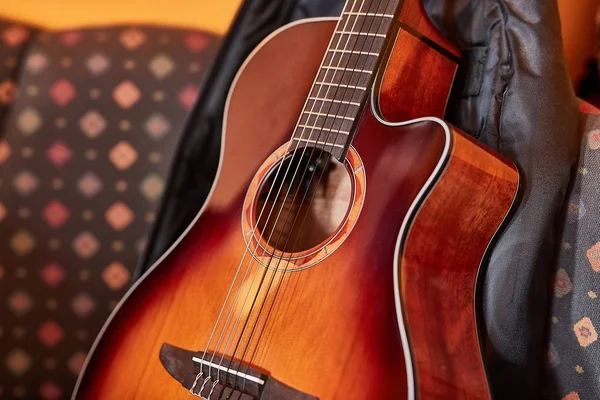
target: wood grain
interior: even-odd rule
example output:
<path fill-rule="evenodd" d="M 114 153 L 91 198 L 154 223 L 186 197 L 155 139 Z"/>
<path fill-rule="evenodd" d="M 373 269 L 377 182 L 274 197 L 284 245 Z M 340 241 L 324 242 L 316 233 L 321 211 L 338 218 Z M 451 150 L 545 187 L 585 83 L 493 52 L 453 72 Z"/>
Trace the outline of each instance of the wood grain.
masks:
<path fill-rule="evenodd" d="M 400 21 L 409 26 L 417 32 L 428 38 L 455 56 L 460 58 L 460 52 L 457 46 L 452 43 L 437 30 L 428 18 L 421 0 L 405 0 L 400 13 L 399 18 Z"/>
<path fill-rule="evenodd" d="M 445 111 L 448 98 L 445 94 L 450 92 L 457 65 L 456 63 L 433 49 L 405 30 L 400 30 L 396 39 L 396 43 L 387 63 L 384 78 L 381 83 L 379 99 L 379 106 L 382 116 L 389 120 L 400 121 L 429 116 L 442 118 Z M 430 74 L 424 73 L 423 68 L 436 72 L 436 78 L 432 79 Z M 397 90 L 413 86 L 416 90 Z"/>
<path fill-rule="evenodd" d="M 401 277 L 398 283 L 402 292 L 405 320 L 409 327 L 412 351 L 421 398 L 486 399 L 490 397 L 480 352 L 476 350 L 479 345 L 474 296 L 479 264 L 496 230 L 502 223 L 515 197 L 518 187 L 518 175 L 512 164 L 497 158 L 492 160 L 489 153 L 454 129 L 452 156 L 442 177 L 421 207 L 418 216 L 411 226 L 400 263 Z"/>

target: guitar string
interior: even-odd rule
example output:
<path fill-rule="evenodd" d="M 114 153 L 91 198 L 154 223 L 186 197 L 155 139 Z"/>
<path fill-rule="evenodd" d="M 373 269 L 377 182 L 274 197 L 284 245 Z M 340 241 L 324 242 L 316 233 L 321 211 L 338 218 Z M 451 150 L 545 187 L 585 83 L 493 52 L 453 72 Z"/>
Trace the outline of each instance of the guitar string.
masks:
<path fill-rule="evenodd" d="M 256 341 L 256 345 L 250 359 L 249 364 L 247 362 L 246 370 L 248 370 L 253 360 L 259 345 L 265 348 L 261 340 L 270 315 L 276 303 L 276 299 L 285 278 L 285 274 L 282 274 L 281 278 L 280 278 L 278 283 L 276 283 L 276 287 L 275 294 L 272 301 L 264 323 L 262 324 L 262 328 Z M 263 308 L 267 301 L 266 298 L 258 314 L 257 319 L 254 325 L 253 331 L 248 341 L 248 345 L 246 349 L 240 359 L 244 361 L 246 352 L 249 348 L 252 341 L 252 338 L 254 331 L 258 325 L 259 319 Z M 306 213 L 301 224 L 299 231 L 301 232 L 304 226 L 308 216 Z M 299 214 L 297 214 L 292 225 L 292 231 L 295 226 L 298 219 Z M 270 292 L 270 288 L 276 276 L 273 276 L 269 285 L 267 292 L 268 294 Z M 385 19 L 384 18 L 379 21 L 378 32 L 381 28 Z M 287 272 L 289 264 L 291 263 L 290 260 L 287 260 L 287 264 L 284 269 L 284 273 Z M 275 268 L 276 272 L 280 270 L 279 266 L 282 260 L 280 257 L 278 264 Z M 311 196 L 308 208 L 310 208 L 315 197 Z M 317 184 L 318 185 L 322 179 L 325 171 L 322 172 Z M 301 202 L 301 204 L 304 204 L 306 197 L 307 193 L 305 193 Z M 284 248 L 286 248 L 287 244 L 292 236 L 288 236 Z M 366 68 L 368 59 L 365 58 L 363 64 Z M 315 171 L 313 171 L 310 181 L 314 180 Z M 389 1 L 385 6 L 386 11 L 389 6 Z M 375 20 L 371 21 L 371 26 L 375 25 Z M 300 236 L 296 236 L 295 244 L 297 242 Z M 283 227 L 287 226 L 287 217 L 285 222 Z M 383 43 L 379 50 L 384 50 Z M 364 49 L 367 41 L 365 41 L 362 48 Z M 372 51 L 375 43 L 375 40 L 371 47 Z M 336 135 L 336 140 L 339 135 L 339 131 Z M 306 170 L 304 170 L 303 177 L 306 172 Z M 294 202 L 296 196 L 294 196 L 294 200 L 291 201 Z M 246 382 L 244 379 L 244 385 Z M 297 191 L 296 195 L 299 193 Z M 316 140 L 320 140 L 320 138 Z M 288 283 L 286 280 L 286 284 Z M 379 6 L 380 4 L 376 5 Z"/>
<path fill-rule="evenodd" d="M 260 294 L 266 276 L 270 271 L 270 264 L 273 258 L 271 257 L 265 269 L 265 273 L 262 277 L 258 285 L 258 288 L 249 311 L 248 316 L 244 325 L 243 325 L 241 334 L 239 339 L 233 352 L 233 355 L 230 360 L 227 368 L 227 372 L 230 371 L 233 360 L 238 347 L 245 331 L 248 322 L 252 316 L 252 312 L 256 303 L 256 301 Z M 242 311 L 244 310 L 248 296 L 252 289 L 249 289 L 244 302 L 240 309 L 240 313 L 232 330 L 225 346 L 225 350 L 221 358 L 220 367 L 228 348 L 229 348 L 234 335 L 241 320 Z M 290 186 L 287 191 L 285 195 L 283 204 L 277 216 L 278 221 L 285 206 L 285 201 L 289 196 L 292 186 Z M 271 243 L 271 239 L 275 232 L 276 222 L 267 240 L 267 243 Z M 339 46 L 343 39 L 343 35 L 341 35 L 333 51 L 339 50 Z M 298 165 L 295 170 L 293 176 L 291 180 L 293 183 L 298 172 L 300 165 Z M 344 26 L 341 31 L 345 31 L 350 20 L 351 19 L 347 19 L 344 23 Z M 322 102 L 321 106 L 319 108 L 319 113 L 321 113 L 326 102 Z M 348 3 L 351 4 L 350 11 L 354 11 L 354 7 L 357 3 Z M 331 87 L 328 87 L 325 93 L 325 97 L 326 99 Z M 306 145 L 302 152 L 301 158 L 303 158 L 306 152 Z M 320 93 L 323 85 L 317 89 L 317 97 Z M 359 11 L 363 6 L 365 0 L 362 0 L 361 5 L 358 9 Z M 341 66 L 342 58 L 338 61 L 337 67 Z M 352 27 L 352 31 L 353 30 L 358 20 L 357 18 Z M 344 49 L 350 40 L 349 37 L 344 45 Z M 316 100 L 311 108 L 313 112 Z M 335 31 L 339 30 L 339 22 L 337 27 Z M 266 250 L 263 251 L 263 257 L 266 253 Z M 258 270 L 255 274 L 255 278 L 257 276 Z M 322 66 L 325 60 L 324 57 L 322 64 Z M 262 269 L 259 265 L 259 270 Z M 252 288 L 254 280 L 251 285 Z M 294 158 L 295 154 L 291 157 Z M 336 35 L 332 35 L 332 38 Z M 312 133 L 312 129 L 309 134 Z M 327 73 L 326 70 L 325 77 Z M 272 272 L 275 274 L 277 272 Z M 344 8 L 347 9 L 347 6 Z M 343 20 L 342 18 L 340 22 Z M 321 69 L 320 67 L 319 73 Z"/>
<path fill-rule="evenodd" d="M 234 286 L 237 280 L 238 275 L 245 258 L 249 250 L 248 245 L 237 269 L 233 280 L 228 291 L 225 299 L 220 310 L 208 341 L 202 356 L 200 366 L 200 371 L 197 375 L 190 389 L 190 392 L 195 395 L 194 391 L 199 380 L 203 375 L 203 367 L 204 359 L 207 353 L 213 338 L 226 306 Z M 212 355 L 209 367 L 208 379 L 211 377 L 211 371 L 214 360 L 214 357 L 219 346 L 220 341 L 224 331 L 226 330 L 228 321 L 225 322 L 225 323 L 215 350 Z M 235 305 L 238 297 L 241 290 L 249 269 L 252 263 L 252 256 L 250 262 L 242 279 L 242 283 L 234 301 L 232 305 Z M 293 143 L 293 140 L 290 140 L 285 150 L 285 154 L 288 154 Z M 259 222 L 265 210 L 267 204 L 265 203 L 262 208 L 261 212 L 257 220 Z M 275 179 L 279 176 L 283 163 L 280 164 L 275 175 Z M 282 180 L 284 182 L 291 168 L 291 164 L 287 169 Z M 297 151 L 300 144 L 298 140 L 292 156 L 292 159 Z M 300 138 L 303 138 L 306 128 L 302 127 L 300 133 Z M 268 214 L 267 221 L 268 221 L 273 210 L 275 206 L 275 203 Z M 315 106 L 317 102 L 315 100 L 312 106 L 310 112 L 313 112 Z M 279 197 L 283 185 L 279 189 L 278 193 L 276 194 L 275 198 Z M 272 192 L 273 187 L 271 187 L 267 196 L 268 199 Z M 229 314 L 228 319 L 229 320 L 234 307 L 232 307 Z M 300 120 L 299 120 L 294 131 L 295 132 L 297 131 Z M 322 85 L 317 92 L 317 95 L 319 95 L 322 88 Z M 334 36 L 332 36 L 328 49 L 333 41 Z M 336 44 L 336 48 L 338 47 L 342 36 L 340 36 L 340 40 L 338 40 L 338 44 Z M 254 237 L 254 233 L 257 227 L 254 227 L 252 234 Z M 324 59 L 323 60 L 320 67 L 322 67 Z M 198 393 L 199 397 L 202 389 Z M 321 109 L 323 106 L 324 102 L 322 102 Z M 346 25 L 345 24 L 344 29 L 345 31 Z M 252 287 L 251 284 L 249 291 Z M 349 0 L 350 2 L 355 0 Z M 305 106 L 308 101 L 307 99 Z M 339 27 L 339 21 L 338 24 Z"/>
<path fill-rule="evenodd" d="M 232 290 L 235 285 L 240 270 L 250 247 L 246 246 L 246 249 L 239 264 L 224 301 L 219 312 L 217 319 L 214 325 L 202 356 L 200 371 L 197 375 L 191 387 L 190 392 L 195 395 L 193 391 L 197 384 L 199 379 L 203 376 L 203 372 L 202 367 L 206 353 L 207 353 L 215 333 Z M 212 363 L 215 355 L 213 352 L 210 363 L 208 378 L 211 376 Z M 283 163 L 280 163 L 275 174 L 275 179 L 279 176 Z M 286 155 L 294 141 L 289 141 L 284 152 Z M 230 318 L 233 308 L 231 308 L 224 325 L 224 329 L 226 327 Z M 235 305 L 241 291 L 241 286 L 235 298 L 232 303 Z M 266 208 L 266 203 L 262 208 L 258 220 L 260 220 Z M 267 195 L 267 199 L 271 196 L 274 186 L 271 186 Z M 249 270 L 248 267 L 241 281 L 243 283 L 245 280 Z M 289 171 L 288 167 L 283 177 L 284 181 Z M 276 197 L 280 195 L 281 187 L 276 195 Z M 251 232 L 254 236 L 255 227 Z M 218 347 L 219 343 L 218 341 L 216 347 Z M 267 218 L 270 218 L 270 213 Z M 252 257 L 249 261 L 252 262 Z M 302 132 L 305 131 L 303 127 Z M 273 208 L 269 211 L 272 212 Z"/>
<path fill-rule="evenodd" d="M 296 221 L 298 216 L 297 214 L 294 223 L 295 226 L 295 221 Z M 286 241 L 287 242 L 289 241 L 290 237 L 288 237 Z M 339 132 L 336 135 L 336 139 L 339 134 Z M 281 263 L 281 259 L 279 259 L 279 264 Z M 306 215 L 305 218 L 303 222 L 305 222 L 306 219 Z M 304 198 L 306 197 L 306 193 L 305 192 Z M 319 134 L 319 139 L 317 139 L 317 142 L 320 138 L 320 136 Z M 287 224 L 287 217 L 286 219 L 286 226 Z M 306 170 L 303 174 L 304 177 Z M 380 27 L 381 25 L 382 21 L 381 23 L 380 21 Z M 314 177 L 314 173 L 313 171 L 313 175 Z M 304 224 L 305 223 L 301 224 L 304 225 Z M 311 202 L 312 204 L 312 199 Z M 214 385 L 213 388 L 214 390 Z M 212 394 L 212 389 L 211 392 Z M 296 197 L 295 195 L 294 197 Z M 321 132 L 322 134 L 322 131 Z M 314 152 L 314 149 L 313 150 Z M 304 202 L 304 199 L 303 200 Z M 289 215 L 288 216 L 289 218 Z M 279 240 L 278 241 L 279 243 Z M 272 284 L 272 281 L 271 282 Z M 262 310 L 262 307 L 261 308 Z M 243 357 L 242 358 L 243 360 Z"/>
<path fill-rule="evenodd" d="M 194 390 L 197 384 L 199 379 L 203 376 L 203 370 L 202 368 L 205 356 L 208 351 L 210 344 L 211 343 L 217 328 L 218 324 L 221 320 L 222 314 L 229 299 L 229 297 L 237 280 L 240 271 L 246 256 L 248 253 L 248 249 L 246 246 L 246 249 L 239 264 L 224 301 L 222 305 L 208 340 L 204 351 L 202 355 L 200 366 L 200 372 L 196 376 L 194 381 L 189 391 L 195 396 Z M 276 176 L 278 176 L 281 169 L 282 164 L 281 163 L 276 172 Z M 291 142 L 289 142 L 285 152 L 287 152 L 291 146 Z M 238 296 L 237 295 L 233 302 L 235 305 Z M 242 279 L 242 283 L 245 279 L 246 275 L 245 273 Z M 264 206 L 259 217 L 259 219 L 262 215 L 263 210 L 264 212 Z M 270 196 L 272 187 L 267 195 Z M 229 319 L 229 315 L 225 324 L 226 325 Z M 209 367 L 209 377 L 211 371 Z M 239 290 L 238 293 L 239 296 Z"/>
<path fill-rule="evenodd" d="M 291 263 L 290 259 L 285 261 L 287 262 L 281 276 L 276 284 L 276 288 L 269 308 L 257 338 L 256 340 L 256 344 L 250 358 L 246 364 L 246 372 L 248 371 L 257 352 L 263 335 L 274 307 L 281 288 L 284 284 L 286 274 Z M 303 218 L 297 235 L 292 248 L 294 248 L 298 242 L 300 233 L 302 231 L 307 220 L 308 214 L 305 214 Z M 240 358 L 241 360 L 245 360 L 246 352 L 252 342 L 251 340 L 255 329 L 258 325 L 258 317 L 248 341 L 248 345 Z M 366 56 L 362 63 L 363 68 L 356 66 L 355 68 L 366 70 L 368 66 L 368 59 Z M 317 181 L 317 188 L 325 175 L 325 170 L 322 170 Z M 379 21 L 377 32 L 381 30 L 386 17 L 382 17 Z M 374 40 L 369 49 L 369 53 L 372 53 L 377 50 L 375 45 L 376 41 Z M 365 40 L 358 54 L 363 53 L 366 49 L 368 41 Z M 308 208 L 309 210 L 316 196 L 310 194 Z M 292 226 L 291 231 L 293 231 L 300 214 L 296 214 Z M 384 10 L 387 10 L 394 0 L 388 0 L 385 5 Z M 367 30 L 371 31 L 376 22 L 375 17 L 371 22 L 370 26 Z M 279 258 L 275 271 L 280 269 L 280 265 L 283 259 Z M 305 203 L 307 194 L 305 192 L 300 203 L 301 205 Z M 310 178 L 309 182 L 313 181 L 317 171 L 315 170 Z M 284 245 L 285 249 L 291 237 L 291 236 L 288 236 Z M 273 282 L 275 277 L 273 276 L 270 286 L 266 289 L 268 294 L 270 291 L 270 287 Z M 375 2 L 375 12 L 380 5 L 382 4 Z M 336 142 L 339 135 L 338 131 L 334 140 L 334 144 Z M 344 97 L 350 91 L 345 88 Z M 384 45 L 381 46 L 380 53 L 384 51 Z M 258 315 L 260 316 L 262 309 L 262 305 Z M 320 140 L 321 131 L 317 140 Z M 284 224 L 284 226 L 287 225 L 287 218 Z M 263 303 L 263 307 L 266 303 L 266 299 Z M 365 17 L 364 23 L 366 23 L 367 18 Z M 263 346 L 263 350 L 268 347 Z M 305 169 L 304 174 L 308 171 Z M 348 116 L 347 113 L 347 109 L 345 115 Z M 246 381 L 244 378 L 244 385 Z M 295 193 L 298 194 L 299 190 Z M 360 57 L 358 61 L 360 63 Z"/>
<path fill-rule="evenodd" d="M 249 316 L 242 330 L 242 332 L 239 340 L 234 351 L 235 355 L 242 339 L 243 339 L 243 335 L 246 329 L 248 323 L 251 318 L 253 309 L 255 307 L 258 296 L 260 296 L 260 292 L 262 288 L 264 281 L 266 277 L 266 273 L 259 284 L 259 288 L 257 294 L 257 295 L 254 299 L 253 304 L 252 304 Z M 225 349 L 229 348 L 229 343 L 230 343 L 234 333 L 236 332 L 237 328 L 237 323 L 234 329 L 233 329 Z M 286 192 L 286 197 L 284 200 L 284 206 L 287 199 L 292 188 L 290 186 L 287 193 Z M 225 370 L 229 371 L 231 369 L 231 365 L 233 361 L 233 359 L 232 358 L 229 362 L 229 367 Z M 298 166 L 295 171 L 294 176 L 292 179 L 293 182 L 298 172 L 299 166 Z M 338 65 L 341 65 L 342 60 L 343 62 L 343 57 L 341 57 L 338 61 Z M 272 257 L 267 265 L 267 268 L 269 268 L 273 258 Z M 281 240 L 279 238 L 275 247 L 277 248 L 278 245 Z M 281 216 L 281 210 L 278 216 L 277 219 L 278 221 Z M 358 20 L 359 19 L 355 20 L 353 25 L 355 26 Z M 345 48 L 350 39 L 351 38 L 348 38 L 347 43 L 346 41 Z M 351 10 L 354 10 L 354 3 L 351 8 Z M 272 282 L 273 277 L 271 280 L 271 284 L 268 286 L 270 287 L 272 283 Z M 277 270 L 273 274 L 277 275 Z M 338 42 L 342 40 L 341 36 Z M 329 115 L 330 114 L 330 110 L 329 109 L 328 114 Z M 267 242 L 271 242 L 270 238 Z M 266 293 L 270 292 L 269 291 L 268 288 Z M 323 108 L 323 105 L 321 105 L 321 108 Z M 360 6 L 359 10 L 362 8 Z M 242 361 L 243 359 L 245 357 L 242 357 Z M 306 151 L 306 148 L 303 150 Z M 314 147 L 312 150 L 313 150 L 314 153 Z M 274 233 L 273 231 L 271 235 Z M 277 224 L 277 220 L 276 223 L 274 224 Z M 289 214 L 288 217 L 289 219 Z M 287 221 L 286 224 L 287 226 Z"/>

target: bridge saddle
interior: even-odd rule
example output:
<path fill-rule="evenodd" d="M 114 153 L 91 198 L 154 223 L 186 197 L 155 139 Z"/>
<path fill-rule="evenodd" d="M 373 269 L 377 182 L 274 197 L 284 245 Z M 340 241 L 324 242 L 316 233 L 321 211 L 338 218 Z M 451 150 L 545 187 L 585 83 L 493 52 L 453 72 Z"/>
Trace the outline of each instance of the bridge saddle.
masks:
<path fill-rule="evenodd" d="M 318 400 L 318 398 L 301 392 L 281 382 L 250 367 L 215 353 L 196 352 L 179 348 L 164 342 L 160 351 L 160 361 L 169 374 L 197 396 L 205 400 L 225 399 L 230 400 Z"/>

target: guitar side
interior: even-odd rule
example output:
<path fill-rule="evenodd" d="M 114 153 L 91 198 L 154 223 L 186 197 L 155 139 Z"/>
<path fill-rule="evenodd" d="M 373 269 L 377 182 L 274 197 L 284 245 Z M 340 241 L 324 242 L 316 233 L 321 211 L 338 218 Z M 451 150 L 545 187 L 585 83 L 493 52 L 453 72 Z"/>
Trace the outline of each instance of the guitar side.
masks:
<path fill-rule="evenodd" d="M 399 325 L 403 340 L 408 373 L 419 399 L 491 399 L 481 351 L 478 324 L 481 282 L 488 250 L 508 217 L 516 199 L 519 186 L 519 175 L 513 164 L 491 154 L 455 128 L 447 125 L 452 141 L 447 162 L 438 172 L 438 178 L 429 185 L 425 185 L 413 203 L 403 223 L 399 237 L 394 272 L 395 294 Z"/>

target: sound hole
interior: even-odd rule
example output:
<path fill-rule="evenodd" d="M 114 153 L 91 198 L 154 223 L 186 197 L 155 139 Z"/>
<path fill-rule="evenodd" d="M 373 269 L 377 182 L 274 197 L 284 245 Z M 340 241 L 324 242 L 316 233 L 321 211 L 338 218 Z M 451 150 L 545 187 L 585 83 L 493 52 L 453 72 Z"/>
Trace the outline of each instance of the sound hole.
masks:
<path fill-rule="evenodd" d="M 350 207 L 352 192 L 352 185 L 348 169 L 327 152 L 316 148 L 307 147 L 305 151 L 298 149 L 293 156 L 288 156 L 280 163 L 274 165 L 266 179 L 260 188 L 256 208 L 254 212 L 255 220 L 259 218 L 257 225 L 258 230 L 266 242 L 276 250 L 293 253 L 308 250 L 324 242 L 335 233 L 343 222 Z"/>

